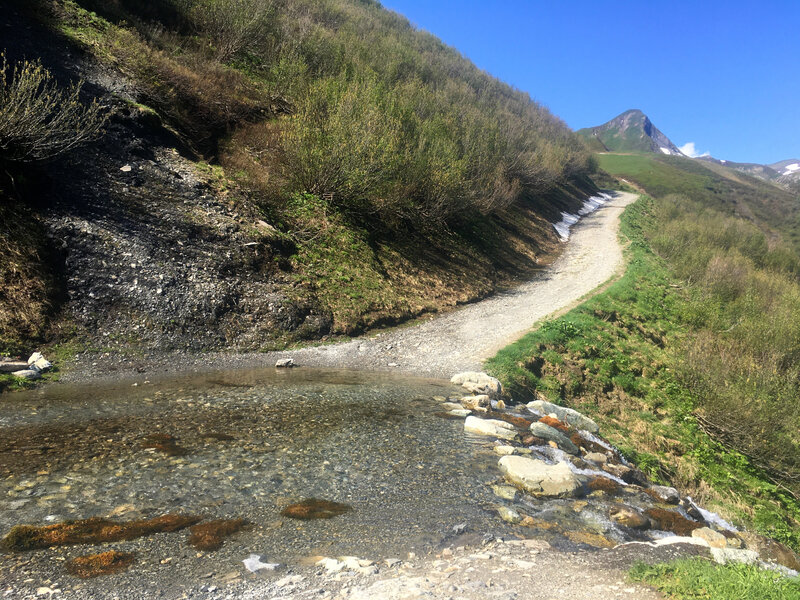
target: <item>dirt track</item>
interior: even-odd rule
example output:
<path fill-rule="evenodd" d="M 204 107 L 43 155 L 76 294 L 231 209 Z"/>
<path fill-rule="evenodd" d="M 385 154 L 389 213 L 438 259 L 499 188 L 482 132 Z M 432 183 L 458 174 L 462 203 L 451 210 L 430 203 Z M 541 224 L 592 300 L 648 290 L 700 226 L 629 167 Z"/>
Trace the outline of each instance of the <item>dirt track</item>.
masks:
<path fill-rule="evenodd" d="M 625 207 L 638 197 L 633 193 L 617 192 L 615 199 L 582 220 L 574 227 L 571 237 L 562 255 L 535 279 L 514 289 L 443 315 L 436 316 L 420 324 L 340 344 L 315 347 L 292 352 L 266 354 L 267 364 L 277 357 L 293 357 L 298 365 L 351 368 L 362 370 L 386 370 L 435 377 L 448 377 L 456 371 L 479 370 L 483 360 L 492 356 L 500 349 L 524 335 L 535 323 L 548 316 L 571 308 L 581 299 L 618 273 L 623 263 L 622 248 L 618 240 L 619 218 Z"/>

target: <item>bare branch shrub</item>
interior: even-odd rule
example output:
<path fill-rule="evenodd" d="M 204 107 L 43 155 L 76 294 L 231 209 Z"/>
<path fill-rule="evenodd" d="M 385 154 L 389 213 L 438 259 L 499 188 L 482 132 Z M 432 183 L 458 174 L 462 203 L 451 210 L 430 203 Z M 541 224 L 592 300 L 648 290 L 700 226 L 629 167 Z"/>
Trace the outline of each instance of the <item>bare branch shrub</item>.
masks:
<path fill-rule="evenodd" d="M 108 117 L 108 112 L 95 101 L 86 107 L 79 99 L 81 83 L 76 84 L 65 90 L 60 88 L 50 72 L 38 62 L 23 61 L 10 66 L 4 54 L 0 54 L 0 156 L 10 161 L 31 162 L 49 159 L 90 141 L 99 135 Z"/>

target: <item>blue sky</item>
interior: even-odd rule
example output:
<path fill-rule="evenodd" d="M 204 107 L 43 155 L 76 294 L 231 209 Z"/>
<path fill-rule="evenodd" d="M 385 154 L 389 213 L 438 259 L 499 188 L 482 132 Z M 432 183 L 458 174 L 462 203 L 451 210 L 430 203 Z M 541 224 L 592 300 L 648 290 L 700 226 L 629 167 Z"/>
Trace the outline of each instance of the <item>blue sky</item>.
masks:
<path fill-rule="evenodd" d="M 383 5 L 408 17 L 413 24 L 434 34 L 492 74 L 526 92 L 576 129 L 603 123 L 629 108 L 640 108 L 678 146 L 693 142 L 698 153 L 709 152 L 715 157 L 744 162 L 770 163 L 789 158 L 800 158 L 800 0 L 722 1 L 712 0 L 382 0 Z"/>

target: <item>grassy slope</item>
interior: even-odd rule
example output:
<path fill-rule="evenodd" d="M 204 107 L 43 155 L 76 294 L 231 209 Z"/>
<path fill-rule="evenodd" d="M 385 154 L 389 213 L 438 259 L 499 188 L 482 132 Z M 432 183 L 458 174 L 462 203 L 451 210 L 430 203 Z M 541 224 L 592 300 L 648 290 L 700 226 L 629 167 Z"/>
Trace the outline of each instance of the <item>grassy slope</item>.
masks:
<path fill-rule="evenodd" d="M 195 0 L 191 2 L 123 0 L 116 2 L 56 0 L 20 4 L 125 81 L 142 108 L 151 112 L 193 150 L 211 160 L 225 194 L 257 208 L 296 252 L 281 267 L 291 269 L 290 299 L 316 306 L 333 315 L 333 334 L 348 334 L 479 298 L 536 269 L 544 256 L 559 246 L 549 223 L 563 210 L 573 208 L 594 188 L 585 176 L 592 163 L 581 141 L 544 108 L 478 69 L 452 49 L 373 2 L 290 0 L 252 5 L 272 6 L 236 50 L 223 56 L 224 20 L 205 18 L 201 7 L 250 5 L 240 2 Z M 304 338 L 300 331 L 265 343 L 267 348 Z M 20 334 L 29 346 L 39 340 Z"/>
<path fill-rule="evenodd" d="M 777 573 L 765 570 L 753 565 L 734 564 L 720 565 L 701 559 L 684 559 L 665 564 L 651 565 L 641 564 L 635 565 L 630 574 L 631 579 L 651 585 L 669 597 L 681 600 L 782 600 L 800 600 L 800 582 L 797 578 L 789 579 Z"/>
<path fill-rule="evenodd" d="M 696 415 L 701 402 L 680 375 L 684 349 L 695 332 L 695 326 L 684 317 L 696 311 L 696 299 L 672 271 L 667 263 L 652 251 L 647 235 L 658 229 L 656 203 L 647 196 L 628 208 L 623 216 L 621 233 L 630 240 L 628 269 L 623 277 L 604 292 L 562 317 L 545 325 L 499 353 L 486 364 L 489 371 L 502 379 L 512 394 L 524 398 L 541 394 L 554 401 L 572 405 L 596 418 L 607 436 L 634 461 L 658 481 L 671 482 L 739 524 L 743 524 L 800 549 L 800 502 L 743 454 L 716 441 L 701 428 Z"/>

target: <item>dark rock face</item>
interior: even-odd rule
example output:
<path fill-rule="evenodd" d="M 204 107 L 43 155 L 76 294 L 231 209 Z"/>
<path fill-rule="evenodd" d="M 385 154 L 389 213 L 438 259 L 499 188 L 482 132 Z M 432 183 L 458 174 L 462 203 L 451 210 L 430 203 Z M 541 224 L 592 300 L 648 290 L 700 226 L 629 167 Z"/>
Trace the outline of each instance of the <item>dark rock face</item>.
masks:
<path fill-rule="evenodd" d="M 10 61 L 36 55 L 61 83 L 85 79 L 84 94 L 116 110 L 101 139 L 62 158 L 25 173 L 29 183 L 24 201 L 33 207 L 46 228 L 60 272 L 60 303 L 55 309 L 99 348 L 110 349 L 132 345 L 155 350 L 258 349 L 271 339 L 283 337 L 321 337 L 330 329 L 331 317 L 296 299 L 299 295 L 288 273 L 292 244 L 255 225 L 263 218 L 250 202 L 244 202 L 215 180 L 213 169 L 193 160 L 179 138 L 161 125 L 158 115 L 140 105 L 136 88 L 116 73 L 109 73 L 19 11 L 8 10 L 0 18 L 3 31 L 20 32 L 3 41 Z"/>

